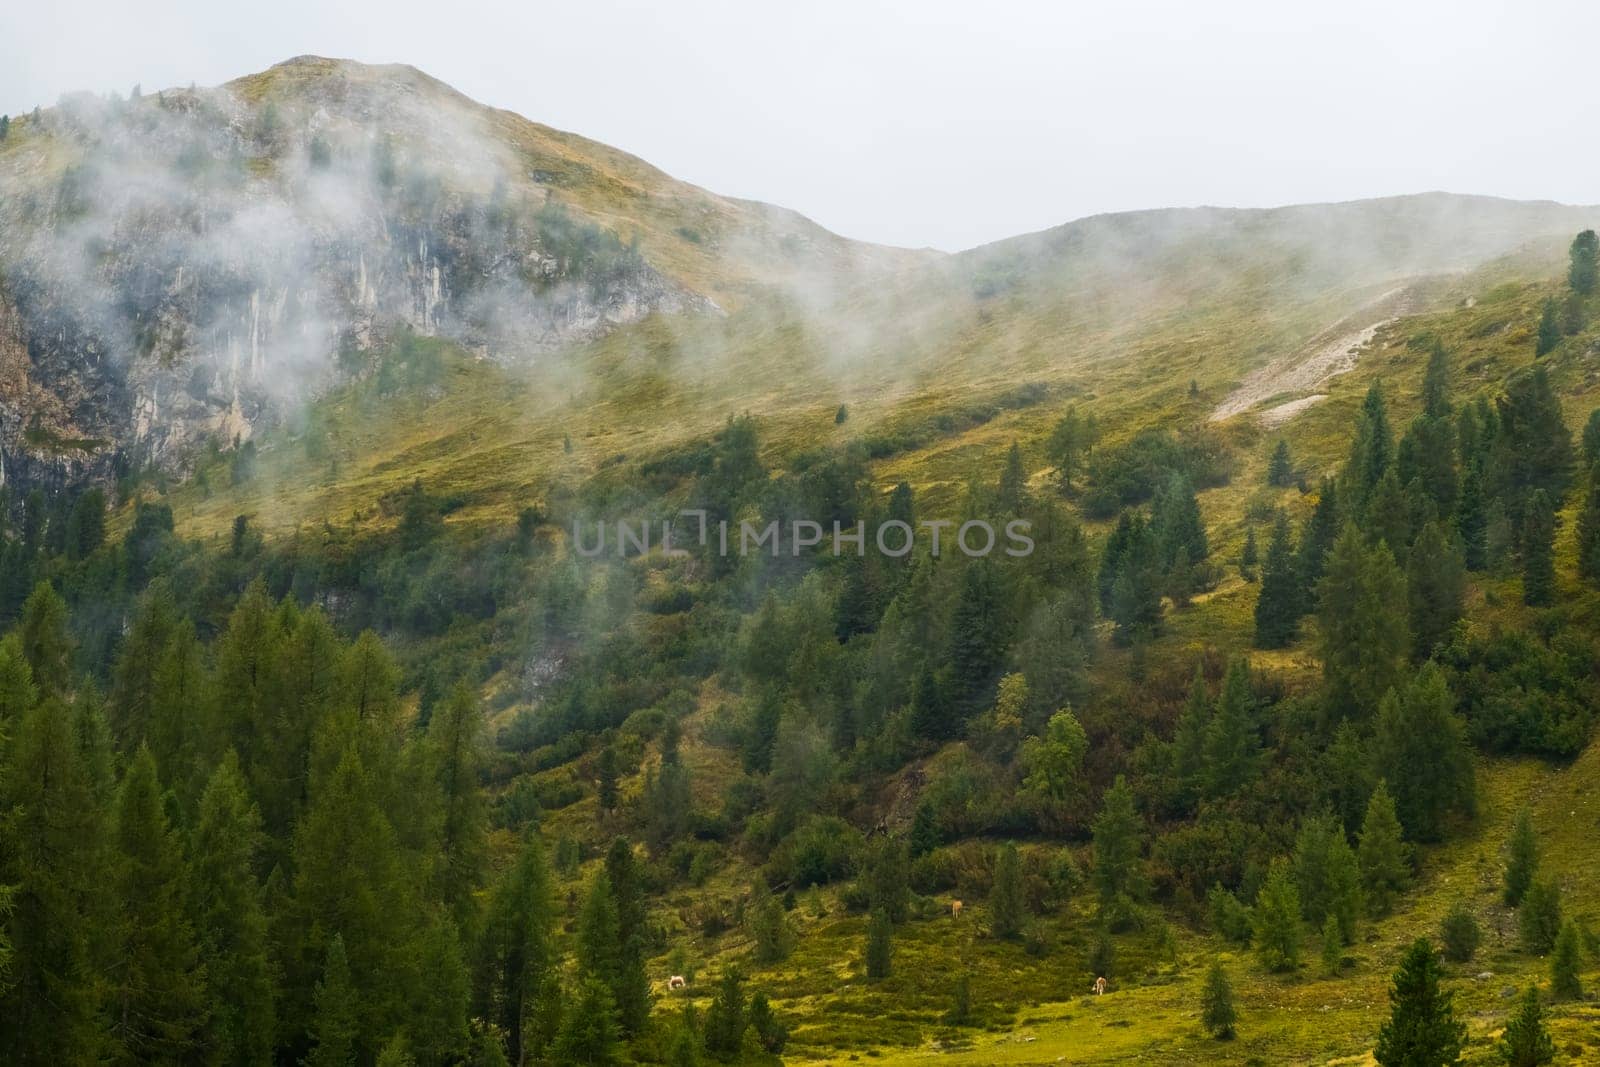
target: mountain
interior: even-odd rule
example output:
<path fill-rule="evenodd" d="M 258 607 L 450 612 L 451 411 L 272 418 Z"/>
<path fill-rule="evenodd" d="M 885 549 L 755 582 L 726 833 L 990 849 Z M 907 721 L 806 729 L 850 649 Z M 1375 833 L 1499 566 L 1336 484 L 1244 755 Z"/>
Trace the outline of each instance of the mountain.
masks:
<path fill-rule="evenodd" d="M 173 89 L 124 101 L 78 96 L 14 121 L 0 151 L 0 471 L 12 485 L 58 487 L 147 465 L 188 471 L 203 444 L 241 442 L 340 383 L 375 373 L 379 354 L 402 332 L 450 339 L 475 358 L 545 371 L 618 331 L 642 331 L 653 318 L 683 322 L 679 355 L 720 386 L 682 430 L 692 434 L 737 410 L 785 410 L 799 401 L 793 381 L 820 375 L 872 425 L 929 388 L 997 393 L 1025 378 L 1081 390 L 1110 363 L 1213 386 L 1306 343 L 1389 288 L 1423 275 L 1469 268 L 1545 236 L 1573 232 L 1593 210 L 1441 195 L 1260 211 L 1207 209 L 1100 216 L 951 256 L 853 243 L 778 207 L 720 197 L 676 180 L 623 152 L 480 105 L 417 70 L 304 56 L 214 89 Z M 792 373 L 760 375 L 771 356 Z"/>

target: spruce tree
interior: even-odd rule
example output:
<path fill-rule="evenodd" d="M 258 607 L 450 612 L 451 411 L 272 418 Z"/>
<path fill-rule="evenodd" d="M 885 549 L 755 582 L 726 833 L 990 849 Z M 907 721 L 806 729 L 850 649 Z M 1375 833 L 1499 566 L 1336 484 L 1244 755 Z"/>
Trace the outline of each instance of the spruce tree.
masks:
<path fill-rule="evenodd" d="M 883 909 L 893 923 L 904 923 L 908 917 L 910 901 L 910 857 L 904 840 L 900 838 L 882 837 L 869 846 L 861 877 L 861 881 L 869 903 L 869 909 Z"/>
<path fill-rule="evenodd" d="M 1288 487 L 1294 483 L 1294 471 L 1289 446 L 1285 439 L 1280 438 L 1275 446 L 1268 464 L 1267 481 L 1272 487 Z"/>
<path fill-rule="evenodd" d="M 1549 496 L 1542 488 L 1534 492 L 1529 500 L 1522 531 L 1523 561 L 1523 601 L 1530 606 L 1549 606 L 1555 598 L 1554 547 L 1556 520 L 1554 505 Z"/>
<path fill-rule="evenodd" d="M 1542 1067 L 1553 1062 L 1555 1057 L 1554 1044 L 1543 1020 L 1543 1014 L 1538 988 L 1530 984 L 1519 1000 L 1518 1009 L 1508 1021 L 1499 1043 L 1500 1057 L 1508 1067 Z"/>
<path fill-rule="evenodd" d="M 991 929 L 994 936 L 1005 939 L 1013 939 L 1020 937 L 1027 913 L 1019 854 L 1014 844 L 1008 842 L 1001 846 L 996 859 L 989 903 Z"/>
<path fill-rule="evenodd" d="M 487 855 L 487 817 L 480 784 L 483 720 L 474 695 L 464 684 L 457 685 L 448 700 L 429 722 L 428 737 L 436 764 L 436 778 L 442 799 L 441 822 L 439 833 L 439 898 L 459 916 L 465 916 L 482 877 Z"/>
<path fill-rule="evenodd" d="M 703 1037 L 707 1052 L 720 1061 L 731 1062 L 739 1057 L 748 1023 L 742 977 L 736 969 L 730 968 L 723 972 L 718 984 L 717 991 L 705 1017 Z M 885 919 L 884 925 L 886 930 L 889 925 Z"/>
<path fill-rule="evenodd" d="M 1393 799 L 1384 780 L 1380 779 L 1369 800 L 1358 841 L 1357 858 L 1365 898 L 1374 916 L 1387 914 L 1396 898 L 1410 883 L 1410 866 L 1407 849 Z"/>
<path fill-rule="evenodd" d="M 1482 571 L 1488 564 L 1488 515 L 1484 496 L 1483 477 L 1480 469 L 1473 467 L 1467 471 L 1463 479 L 1456 520 L 1456 530 L 1462 542 L 1464 563 L 1467 569 L 1474 572 Z"/>
<path fill-rule="evenodd" d="M 1293 864 L 1305 918 L 1319 925 L 1327 918 L 1333 918 L 1343 943 L 1354 942 L 1356 921 L 1363 907 L 1360 871 L 1356 855 L 1347 842 L 1342 824 L 1329 814 L 1305 819 L 1297 836 Z"/>
<path fill-rule="evenodd" d="M 1252 690 L 1248 661 L 1240 656 L 1231 663 L 1214 713 L 1207 728 L 1205 739 L 1205 785 L 1207 795 L 1213 797 L 1236 795 L 1250 786 L 1259 774 L 1263 750 L 1255 696 Z"/>
<path fill-rule="evenodd" d="M 1214 959 L 1208 972 L 1202 998 L 1202 1024 L 1214 1039 L 1229 1040 L 1235 1036 L 1237 1017 L 1230 981 L 1220 959 Z"/>
<path fill-rule="evenodd" d="M 538 838 L 530 835 L 513 866 L 496 887 L 486 912 L 479 963 L 479 1014 L 501 1027 L 516 1062 L 526 1062 L 540 1051 L 531 1047 L 523 1026 L 533 1013 L 539 991 L 546 979 L 553 976 L 558 957 L 554 943 L 554 913 L 549 874 Z"/>
<path fill-rule="evenodd" d="M 864 973 L 869 980 L 878 980 L 890 977 L 892 961 L 892 939 L 893 925 L 884 911 L 880 909 L 872 912 L 868 922 L 864 955 Z"/>
<path fill-rule="evenodd" d="M 608 985 L 592 976 L 585 976 L 578 983 L 570 1006 L 562 1012 L 559 1030 L 553 1042 L 552 1057 L 556 1062 L 581 1064 L 604 1067 L 617 1063 L 621 1034 L 616 1008 Z"/>
<path fill-rule="evenodd" d="M 1530 954 L 1543 956 L 1553 949 L 1562 928 L 1562 906 L 1560 890 L 1554 882 L 1536 879 L 1529 885 L 1518 908 L 1519 935 L 1524 948 Z"/>
<path fill-rule="evenodd" d="M 1256 950 L 1262 964 L 1268 971 L 1279 972 L 1291 971 L 1298 965 L 1301 940 L 1301 902 L 1288 863 L 1280 857 L 1271 864 L 1267 877 L 1258 893 L 1253 915 Z"/>
<path fill-rule="evenodd" d="M 1584 506 L 1577 520 L 1577 572 L 1581 578 L 1593 585 L 1600 585 L 1600 461 L 1591 466 Z"/>
<path fill-rule="evenodd" d="M 1448 686 L 1442 669 L 1430 661 L 1400 690 L 1390 690 L 1381 703 L 1373 740 L 1374 765 L 1379 776 L 1391 783 L 1397 812 L 1409 840 L 1432 841 L 1441 839 L 1446 819 L 1453 813 L 1470 815 L 1475 809 L 1475 778 L 1473 757 L 1465 737 L 1465 728 L 1453 711 L 1455 699 Z M 1427 774 L 1417 774 L 1417 768 L 1428 768 Z"/>
<path fill-rule="evenodd" d="M 45 695 L 65 695 L 68 689 L 72 672 L 73 644 L 68 631 L 67 609 L 64 600 L 48 582 L 40 581 L 24 604 L 17 629 L 23 654 L 30 665 L 33 683 Z"/>
<path fill-rule="evenodd" d="M 1572 243 L 1569 254 L 1570 260 L 1568 283 L 1573 292 L 1582 296 L 1588 296 L 1595 292 L 1600 270 L 1600 241 L 1594 230 L 1585 230 L 1578 234 Z"/>
<path fill-rule="evenodd" d="M 1326 559 L 1341 531 L 1342 518 L 1340 509 L 1337 484 L 1334 479 L 1324 478 L 1321 483 L 1316 504 L 1301 533 L 1300 543 L 1296 561 L 1300 584 L 1302 610 L 1316 610 L 1319 585 L 1325 569 Z"/>
<path fill-rule="evenodd" d="M 1551 955 L 1552 995 L 1560 999 L 1579 999 L 1583 994 L 1580 972 L 1582 962 L 1580 936 L 1577 925 L 1569 918 L 1562 926 Z"/>
<path fill-rule="evenodd" d="M 1319 610 L 1322 637 L 1323 669 L 1329 711 L 1335 719 L 1371 715 L 1387 691 L 1402 683 L 1411 643 L 1404 612 L 1406 600 L 1405 582 L 1388 549 L 1381 544 L 1369 546 L 1354 525 L 1347 525 L 1328 557 L 1326 571 L 1319 585 Z"/>
<path fill-rule="evenodd" d="M 1437 956 L 1430 942 L 1423 937 L 1412 944 L 1395 975 L 1390 990 L 1391 1015 L 1380 1030 L 1374 1056 L 1380 1067 L 1445 1067 L 1458 1061 L 1466 1039 L 1466 1028 L 1454 1012 L 1452 994 L 1440 986 L 1442 976 Z"/>
<path fill-rule="evenodd" d="M 765 993 L 757 992 L 751 998 L 747 1015 L 749 1024 L 763 1050 L 772 1055 L 780 1055 L 786 1046 L 788 1038 L 788 1027 L 777 1017 Z"/>
<path fill-rule="evenodd" d="M 1369 389 L 1363 402 L 1356 435 L 1341 480 L 1341 496 L 1356 515 L 1365 511 L 1369 495 L 1389 468 L 1393 458 L 1393 443 L 1384 394 L 1380 383 L 1375 382 Z"/>
<path fill-rule="evenodd" d="M 1197 667 L 1189 698 L 1176 723 L 1173 741 L 1174 774 L 1186 805 L 1192 805 L 1203 792 L 1206 763 L 1205 743 L 1212 714 L 1211 703 L 1202 667 Z"/>
<path fill-rule="evenodd" d="M 1255 643 L 1258 648 L 1271 649 L 1286 647 L 1293 641 L 1297 631 L 1303 601 L 1300 576 L 1290 538 L 1287 515 L 1280 511 L 1277 516 L 1263 567 L 1260 589 L 1255 610 Z"/>
<path fill-rule="evenodd" d="M 329 942 L 321 977 L 314 989 L 315 1013 L 309 1035 L 314 1045 L 305 1062 L 308 1067 L 351 1067 L 358 1062 L 358 1036 L 357 1005 L 358 995 L 353 985 L 342 936 L 335 934 Z"/>
<path fill-rule="evenodd" d="M 1140 869 L 1143 827 L 1135 805 L 1133 791 L 1120 774 L 1104 795 L 1102 810 L 1093 822 L 1094 864 L 1091 879 L 1096 890 L 1102 915 L 1115 915 L 1126 902 L 1142 896 L 1143 877 Z"/>
<path fill-rule="evenodd" d="M 1562 499 L 1570 480 L 1573 457 L 1572 443 L 1557 395 L 1542 364 L 1512 376 L 1506 383 L 1505 394 L 1497 401 L 1496 426 L 1491 455 L 1486 469 L 1487 487 L 1517 528 L 1524 522 L 1528 501 L 1534 492 L 1543 488 L 1553 505 Z"/>
<path fill-rule="evenodd" d="M 1253 582 L 1256 578 L 1256 569 L 1260 561 L 1259 552 L 1254 527 L 1250 525 L 1246 532 L 1246 539 L 1241 551 L 1238 562 L 1241 577 L 1248 582 Z"/>
<path fill-rule="evenodd" d="M 260 817 L 249 796 L 236 756 L 230 751 L 213 773 L 201 797 L 191 848 L 191 873 L 200 955 L 204 968 L 208 1009 L 205 1044 L 219 1051 L 225 1061 L 238 1064 L 270 1064 L 274 1047 L 275 993 L 269 959 L 267 922 L 254 869 L 260 850 Z"/>
<path fill-rule="evenodd" d="M 119 794 L 113 836 L 115 855 L 114 897 L 118 903 L 117 964 L 111 977 L 109 1016 L 111 1034 L 128 1057 L 139 1060 L 174 1060 L 189 1048 L 204 1019 L 205 987 L 199 947 L 186 911 L 187 873 L 179 837 L 168 823 L 154 759 L 147 748 L 141 747 L 130 765 Z"/>
<path fill-rule="evenodd" d="M 1324 974 L 1329 977 L 1336 977 L 1342 968 L 1343 960 L 1344 939 L 1340 931 L 1338 918 L 1330 912 L 1323 923 L 1320 931 L 1321 943 L 1321 953 L 1320 957 Z"/>
<path fill-rule="evenodd" d="M 1585 469 L 1592 469 L 1600 460 L 1600 407 L 1591 412 L 1585 423 L 1581 436 L 1581 458 Z"/>
<path fill-rule="evenodd" d="M 1456 538 L 1449 536 L 1438 522 L 1429 522 L 1419 533 L 1408 558 L 1406 587 L 1409 601 L 1409 615 L 1414 659 L 1423 660 L 1444 640 L 1461 616 L 1465 589 L 1465 563 L 1462 550 Z"/>
<path fill-rule="evenodd" d="M 1532 820 L 1531 812 L 1525 805 L 1515 814 L 1507 845 L 1507 859 L 1503 880 L 1503 900 L 1508 906 L 1517 907 L 1538 871 L 1538 843 Z"/>
<path fill-rule="evenodd" d="M 1002 574 L 990 557 L 985 556 L 969 561 L 963 571 L 961 589 L 951 622 L 950 661 L 958 694 L 969 698 L 992 682 L 1009 644 L 1011 627 L 1007 592 Z"/>
<path fill-rule="evenodd" d="M 1535 357 L 1542 357 L 1555 349 L 1563 338 L 1558 315 L 1558 306 L 1554 297 L 1544 300 L 1536 333 Z"/>

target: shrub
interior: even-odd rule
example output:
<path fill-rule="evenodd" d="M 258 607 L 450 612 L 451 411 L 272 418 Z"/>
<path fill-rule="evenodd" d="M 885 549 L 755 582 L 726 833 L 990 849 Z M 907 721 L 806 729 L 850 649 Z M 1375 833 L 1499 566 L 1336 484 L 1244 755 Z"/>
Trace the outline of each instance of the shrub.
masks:
<path fill-rule="evenodd" d="M 1458 901 L 1442 920 L 1441 935 L 1444 957 L 1454 963 L 1464 963 L 1472 959 L 1480 943 L 1481 933 L 1479 925 L 1470 908 L 1463 902 Z"/>

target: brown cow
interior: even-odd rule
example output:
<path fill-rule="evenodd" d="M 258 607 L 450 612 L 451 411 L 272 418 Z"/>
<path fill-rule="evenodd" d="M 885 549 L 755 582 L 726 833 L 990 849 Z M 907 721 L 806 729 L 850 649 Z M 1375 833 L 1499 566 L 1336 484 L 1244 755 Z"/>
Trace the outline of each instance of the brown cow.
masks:
<path fill-rule="evenodd" d="M 1102 976 L 1097 978 L 1094 984 L 1094 992 L 1097 996 L 1101 995 L 1105 992 L 1107 985 L 1107 979 Z"/>
<path fill-rule="evenodd" d="M 951 914 L 953 918 L 959 918 L 963 908 L 963 901 L 956 899 L 951 901 Z"/>

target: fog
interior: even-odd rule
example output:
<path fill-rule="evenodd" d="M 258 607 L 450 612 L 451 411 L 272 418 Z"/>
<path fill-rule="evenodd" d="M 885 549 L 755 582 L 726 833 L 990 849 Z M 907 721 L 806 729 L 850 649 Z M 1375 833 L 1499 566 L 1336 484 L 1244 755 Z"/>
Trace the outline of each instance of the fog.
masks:
<path fill-rule="evenodd" d="M 1166 206 L 1266 206 L 1438 190 L 1582 203 L 1600 202 L 1600 143 L 1592 137 L 1594 44 L 1600 37 L 1600 6 L 1583 0 L 1391 4 L 1360 0 L 1317 8 L 1257 2 L 1098 5 L 851 2 L 785 6 L 686 1 L 665 5 L 600 0 L 582 4 L 361 2 L 336 5 L 288 0 L 262 11 L 186 0 L 154 6 L 71 0 L 53 5 L 10 4 L 1 9 L 0 112 L 22 113 L 72 90 L 106 91 L 217 83 L 305 52 L 416 65 L 484 102 L 618 146 L 710 190 L 792 206 L 847 237 L 954 250 L 1099 212 Z"/>

